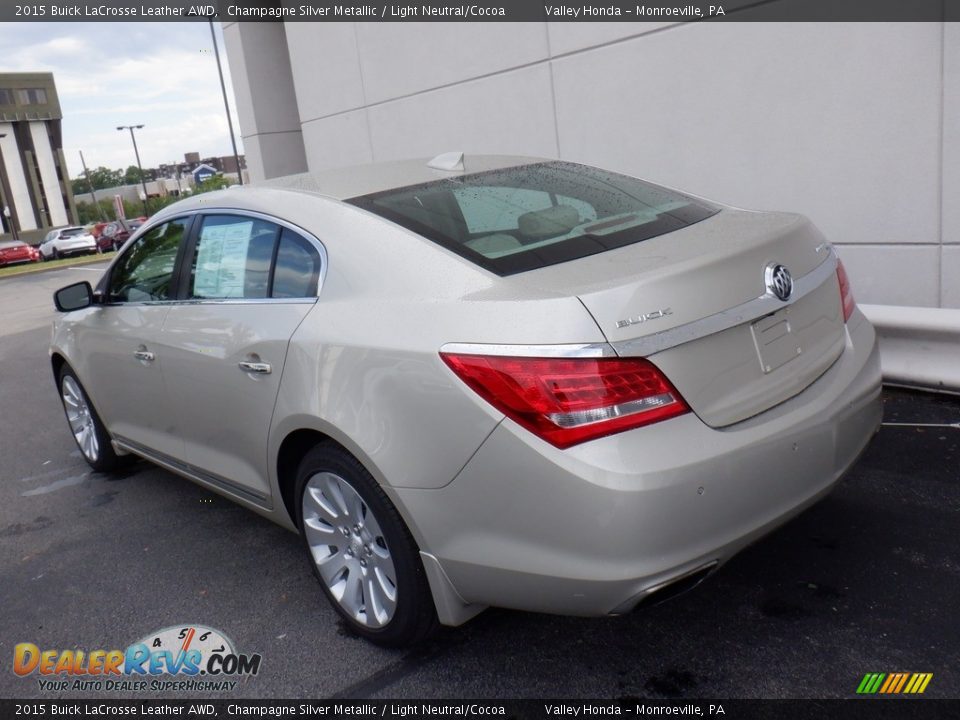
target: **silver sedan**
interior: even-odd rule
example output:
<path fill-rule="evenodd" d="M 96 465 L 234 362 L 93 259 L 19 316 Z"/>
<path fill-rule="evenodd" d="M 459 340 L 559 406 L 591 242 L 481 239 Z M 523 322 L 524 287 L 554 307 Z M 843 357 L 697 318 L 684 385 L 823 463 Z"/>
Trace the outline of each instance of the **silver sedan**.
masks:
<path fill-rule="evenodd" d="M 440 624 L 459 625 L 490 605 L 561 614 L 616 615 L 691 587 L 744 547 L 828 493 L 861 453 L 881 422 L 880 374 L 875 333 L 855 304 L 847 276 L 832 247 L 808 220 L 796 214 L 746 212 L 595 167 L 529 158 L 448 154 L 431 160 L 405 161 L 286 178 L 186 199 L 158 213 L 128 241 L 95 288 L 84 282 L 59 290 L 50 360 L 71 429 L 89 465 L 106 472 L 133 455 L 148 459 L 301 534 L 310 564 L 333 607 L 363 636 L 387 646 L 416 642 Z"/>

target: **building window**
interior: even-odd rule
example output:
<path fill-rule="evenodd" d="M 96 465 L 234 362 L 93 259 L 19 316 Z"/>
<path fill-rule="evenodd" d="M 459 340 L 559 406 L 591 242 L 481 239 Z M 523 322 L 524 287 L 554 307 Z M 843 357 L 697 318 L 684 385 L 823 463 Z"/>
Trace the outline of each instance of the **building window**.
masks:
<path fill-rule="evenodd" d="M 46 90 L 42 88 L 28 88 L 17 90 L 18 101 L 20 105 L 43 105 L 47 104 L 47 97 Z"/>
<path fill-rule="evenodd" d="M 4 89 L 0 88 L 0 105 L 14 105 L 14 98 L 12 90 L 8 89 Z"/>

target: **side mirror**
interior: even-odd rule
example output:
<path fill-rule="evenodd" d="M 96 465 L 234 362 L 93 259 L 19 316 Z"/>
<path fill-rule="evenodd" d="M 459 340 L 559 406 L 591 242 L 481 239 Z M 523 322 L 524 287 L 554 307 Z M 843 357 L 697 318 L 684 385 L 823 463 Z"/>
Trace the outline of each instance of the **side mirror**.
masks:
<path fill-rule="evenodd" d="M 94 300 L 92 288 L 89 282 L 84 281 L 64 287 L 54 293 L 54 298 L 56 309 L 60 312 L 69 312 L 88 307 L 93 304 Z"/>

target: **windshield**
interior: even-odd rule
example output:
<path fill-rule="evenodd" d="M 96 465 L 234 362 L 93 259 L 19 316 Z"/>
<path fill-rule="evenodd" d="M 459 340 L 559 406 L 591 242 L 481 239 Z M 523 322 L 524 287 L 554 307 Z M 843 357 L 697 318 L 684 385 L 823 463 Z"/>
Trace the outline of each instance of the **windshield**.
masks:
<path fill-rule="evenodd" d="M 60 232 L 60 237 L 65 238 L 72 237 L 84 234 L 85 229 L 81 227 L 75 228 L 69 228 L 65 229 Z"/>
<path fill-rule="evenodd" d="M 640 180 L 586 166 L 564 162 L 547 162 L 434 181 L 421 185 L 381 192 L 348 201 L 412 230 L 499 275 L 508 275 L 585 257 L 664 234 L 703 220 L 719 211 L 716 206 Z"/>

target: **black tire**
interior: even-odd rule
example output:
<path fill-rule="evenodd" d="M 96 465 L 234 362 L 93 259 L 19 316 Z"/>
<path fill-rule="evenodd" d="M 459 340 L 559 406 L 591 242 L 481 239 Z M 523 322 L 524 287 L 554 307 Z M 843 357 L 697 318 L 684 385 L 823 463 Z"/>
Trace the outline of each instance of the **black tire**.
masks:
<path fill-rule="evenodd" d="M 348 625 L 359 635 L 378 645 L 389 647 L 409 646 L 425 639 L 435 632 L 439 624 L 425 572 L 419 554 L 419 548 L 397 510 L 375 480 L 359 461 L 334 442 L 323 442 L 309 451 L 299 465 L 296 478 L 296 517 L 311 568 L 329 602 Z M 396 574 L 396 604 L 391 618 L 381 627 L 371 627 L 352 616 L 334 596 L 321 574 L 312 554 L 307 531 L 304 525 L 304 496 L 308 482 L 320 473 L 330 473 L 344 481 L 358 494 L 379 527 Z"/>
<path fill-rule="evenodd" d="M 118 467 L 126 457 L 121 457 L 116 454 L 110 441 L 110 437 L 89 398 L 88 394 L 72 369 L 68 365 L 64 365 L 61 369 L 58 380 L 58 388 L 71 433 L 74 437 L 82 456 L 93 470 L 100 472 L 109 472 Z M 96 456 L 91 458 L 88 450 L 82 446 L 73 429 L 70 417 L 70 413 L 65 395 L 67 391 L 64 383 L 69 378 L 83 398 L 89 415 L 90 425 L 97 444 Z"/>
<path fill-rule="evenodd" d="M 63 255 L 62 254 L 59 250 L 55 248 L 53 254 L 53 258 L 54 260 L 58 260 L 62 259 Z"/>

